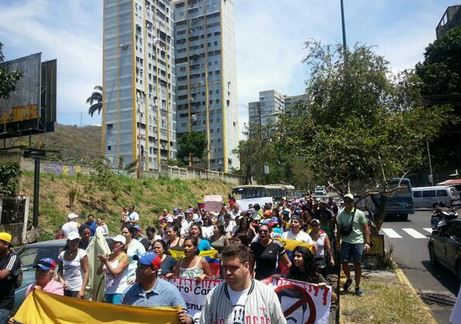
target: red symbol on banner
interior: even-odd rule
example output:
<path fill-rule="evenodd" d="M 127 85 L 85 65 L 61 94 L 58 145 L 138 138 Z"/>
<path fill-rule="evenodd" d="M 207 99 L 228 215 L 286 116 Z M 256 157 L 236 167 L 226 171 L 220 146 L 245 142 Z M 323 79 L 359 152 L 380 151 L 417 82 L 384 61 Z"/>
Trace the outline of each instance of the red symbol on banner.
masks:
<path fill-rule="evenodd" d="M 282 297 L 288 297 L 298 299 L 294 304 L 284 311 L 284 317 L 288 320 L 291 315 L 299 308 L 303 308 L 301 313 L 305 314 L 308 307 L 309 315 L 307 319 L 303 324 L 314 324 L 316 317 L 316 309 L 315 304 L 313 300 L 306 290 L 299 286 L 291 284 L 286 284 L 288 285 L 276 286 L 275 290 L 281 302 Z"/>

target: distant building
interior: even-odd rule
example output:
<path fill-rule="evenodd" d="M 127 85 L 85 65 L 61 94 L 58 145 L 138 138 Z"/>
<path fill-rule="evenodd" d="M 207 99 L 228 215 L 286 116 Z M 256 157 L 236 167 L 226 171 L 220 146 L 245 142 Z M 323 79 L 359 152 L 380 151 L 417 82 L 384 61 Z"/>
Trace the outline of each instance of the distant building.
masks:
<path fill-rule="evenodd" d="M 436 33 L 437 39 L 438 39 L 444 35 L 447 31 L 453 28 L 461 25 L 461 5 L 454 5 L 456 6 L 451 6 L 447 8 L 440 21 L 436 28 Z"/>
<path fill-rule="evenodd" d="M 232 152 L 239 144 L 237 89 L 235 35 L 234 10 L 234 0 L 175 0 L 175 44 L 177 87 L 177 138 L 190 131 L 204 132 L 207 138 L 208 146 L 208 153 L 206 157 L 207 166 L 213 170 L 228 171 L 232 168 L 239 168 L 239 160 Z"/>
<path fill-rule="evenodd" d="M 301 103 L 307 101 L 307 95 L 305 94 L 301 95 L 289 96 L 285 96 L 285 113 L 287 114 L 291 114 L 293 109 L 296 105 Z"/>
<path fill-rule="evenodd" d="M 173 40 L 173 8 L 170 0 L 104 0 L 103 23 L 103 100 L 102 133 L 103 152 L 114 167 L 128 164 L 138 159 L 141 170 L 160 170 L 163 163 L 174 157 L 176 141 L 176 123 L 174 47 Z"/>
<path fill-rule="evenodd" d="M 277 117 L 284 112 L 285 108 L 285 96 L 282 94 L 274 90 L 268 90 L 259 92 L 259 100 L 255 102 L 251 102 L 248 104 L 249 112 L 249 124 L 251 129 L 251 125 L 264 126 L 268 125 L 273 124 L 277 121 Z"/>

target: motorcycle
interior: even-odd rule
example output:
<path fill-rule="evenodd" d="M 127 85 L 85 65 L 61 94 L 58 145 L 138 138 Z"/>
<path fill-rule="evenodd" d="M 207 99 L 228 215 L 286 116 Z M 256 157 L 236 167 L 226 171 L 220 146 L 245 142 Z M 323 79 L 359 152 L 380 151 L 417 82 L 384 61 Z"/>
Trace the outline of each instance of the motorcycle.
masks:
<path fill-rule="evenodd" d="M 458 213 L 454 209 L 450 209 L 443 207 L 438 207 L 433 210 L 433 212 L 431 218 L 431 226 L 432 230 L 437 230 L 439 222 L 443 221 L 447 221 L 455 219 L 458 217 Z"/>

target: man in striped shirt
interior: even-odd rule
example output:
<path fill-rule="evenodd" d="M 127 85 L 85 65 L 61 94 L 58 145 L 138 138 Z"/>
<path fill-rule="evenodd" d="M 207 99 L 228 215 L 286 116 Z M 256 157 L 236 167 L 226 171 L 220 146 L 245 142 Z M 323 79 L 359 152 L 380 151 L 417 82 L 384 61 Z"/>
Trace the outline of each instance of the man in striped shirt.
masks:
<path fill-rule="evenodd" d="M 247 323 L 262 324 L 275 323 L 286 324 L 286 320 L 283 314 L 279 300 L 276 294 L 272 288 L 259 281 L 252 279 L 250 275 L 249 262 L 249 251 L 248 247 L 242 244 L 232 244 L 225 247 L 222 253 L 222 264 L 223 268 L 224 282 L 214 288 L 207 296 L 201 312 L 200 323 L 207 324 L 243 324 Z"/>
<path fill-rule="evenodd" d="M 19 258 L 12 252 L 11 247 L 12 235 L 5 232 L 0 232 L 0 323 L 7 323 L 14 305 L 14 297 L 17 281 L 17 277 L 21 267 Z"/>

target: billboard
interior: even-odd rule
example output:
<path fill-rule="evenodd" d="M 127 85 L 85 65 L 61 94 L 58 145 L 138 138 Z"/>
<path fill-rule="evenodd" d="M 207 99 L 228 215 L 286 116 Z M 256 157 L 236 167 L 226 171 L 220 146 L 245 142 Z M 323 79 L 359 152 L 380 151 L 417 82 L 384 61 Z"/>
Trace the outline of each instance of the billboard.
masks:
<path fill-rule="evenodd" d="M 54 131 L 54 124 L 56 120 L 56 60 L 41 63 L 41 52 L 24 57 L 2 63 L 2 65 L 9 71 L 21 71 L 22 75 L 16 85 L 16 89 L 9 94 L 9 98 L 0 98 L 0 139 L 5 138 L 37 134 Z"/>

